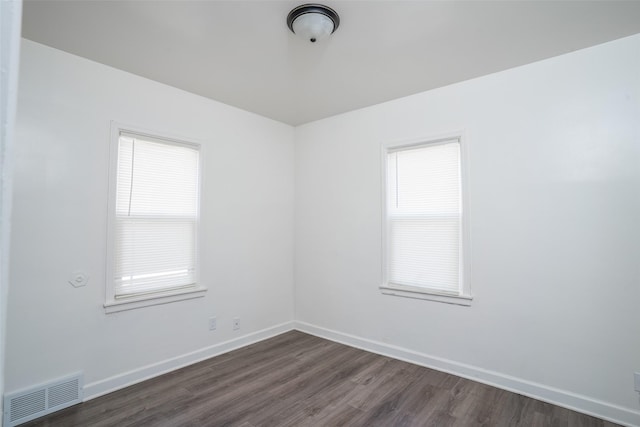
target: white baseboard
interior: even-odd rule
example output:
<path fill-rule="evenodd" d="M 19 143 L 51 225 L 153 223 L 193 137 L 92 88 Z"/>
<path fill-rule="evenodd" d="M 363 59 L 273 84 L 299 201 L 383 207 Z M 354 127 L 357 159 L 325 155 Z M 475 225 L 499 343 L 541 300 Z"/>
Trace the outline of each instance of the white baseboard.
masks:
<path fill-rule="evenodd" d="M 448 373 L 513 392 L 579 412 L 631 427 L 640 425 L 640 412 L 567 391 L 473 366 L 417 352 L 407 349 L 320 327 L 300 321 L 293 321 L 294 329 L 323 338 L 368 351 Z"/>
<path fill-rule="evenodd" d="M 286 322 L 281 324 L 220 343 L 169 359 L 146 366 L 85 385 L 83 389 L 84 397 L 83 402 L 103 395 L 152 378 L 210 358 L 278 335 L 293 329 L 293 322 Z"/>
<path fill-rule="evenodd" d="M 441 371 L 517 393 L 523 395 L 630 427 L 640 426 L 640 412 L 567 391 L 473 366 L 417 352 L 407 349 L 324 328 L 299 321 L 293 321 L 284 323 L 182 355 L 85 385 L 83 391 L 85 401 L 89 400 L 146 380 L 236 349 L 261 341 L 294 329 L 323 338 L 368 351 Z"/>

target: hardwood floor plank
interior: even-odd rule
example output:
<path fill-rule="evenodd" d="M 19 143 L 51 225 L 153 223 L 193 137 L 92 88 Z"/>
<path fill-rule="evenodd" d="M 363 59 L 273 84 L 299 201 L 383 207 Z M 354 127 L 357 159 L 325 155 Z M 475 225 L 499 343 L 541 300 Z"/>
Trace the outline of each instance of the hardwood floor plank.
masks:
<path fill-rule="evenodd" d="M 397 427 L 545 426 L 616 427 L 612 423 L 469 380 L 343 345 L 296 331 L 292 331 L 169 373 L 24 424 L 28 427 L 42 426 L 71 427 L 77 426 L 108 427 L 150 426 L 157 427 L 233 426 L 238 427 L 336 426 Z"/>
<path fill-rule="evenodd" d="M 322 411 L 310 418 L 300 425 L 305 427 L 324 426 L 332 426 L 337 427 L 357 425 L 358 422 L 364 418 L 364 413 L 358 409 L 346 404 L 341 404 L 330 409 L 332 410 Z"/>

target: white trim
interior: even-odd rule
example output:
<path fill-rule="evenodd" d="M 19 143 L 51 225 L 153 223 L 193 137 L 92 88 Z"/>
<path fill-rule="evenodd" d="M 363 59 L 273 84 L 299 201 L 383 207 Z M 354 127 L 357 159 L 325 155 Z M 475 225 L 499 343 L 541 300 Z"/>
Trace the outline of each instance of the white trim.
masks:
<path fill-rule="evenodd" d="M 116 125 L 113 121 L 111 125 L 117 126 L 117 132 L 116 139 L 122 136 L 134 139 L 143 139 L 146 141 L 160 144 L 164 144 L 180 146 L 196 150 L 200 150 L 201 144 L 165 136 L 158 132 L 152 133 L 149 131 L 134 131 L 130 126 L 120 125 Z"/>
<path fill-rule="evenodd" d="M 0 395 L 4 394 L 5 379 L 7 304 L 7 300 L 9 289 L 9 268 L 11 223 L 14 159 L 14 140 L 17 106 L 21 40 L 21 30 L 23 5 L 21 0 L 17 1 L 0 1 Z M 0 413 L 4 410 L 3 404 L 4 400 L 0 398 Z"/>
<path fill-rule="evenodd" d="M 159 139 L 163 142 L 171 142 L 184 145 L 190 147 L 201 147 L 205 145 L 205 140 L 176 134 L 166 131 L 162 131 L 129 124 L 116 120 L 111 120 L 110 123 L 112 133 L 115 128 L 126 133 L 131 133 L 152 138 Z M 110 135 L 113 137 L 113 133 Z"/>
<path fill-rule="evenodd" d="M 582 395 L 474 366 L 418 352 L 408 349 L 328 329 L 296 320 L 293 325 L 296 330 L 374 353 L 448 373 L 526 396 L 572 410 L 630 427 L 640 426 L 640 411 L 633 410 Z"/>
<path fill-rule="evenodd" d="M 473 299 L 471 288 L 471 241 L 470 228 L 469 163 L 468 142 L 467 133 L 462 130 L 406 140 L 381 143 L 381 210 L 382 214 L 381 247 L 381 284 L 379 288 L 382 294 L 388 295 L 406 297 L 466 306 L 470 306 Z M 442 294 L 433 289 L 425 289 L 413 286 L 406 286 L 390 283 L 387 278 L 387 241 L 389 222 L 387 218 L 387 158 L 390 153 L 423 146 L 444 144 L 452 141 L 458 141 L 460 149 L 461 198 L 462 210 L 460 244 L 461 255 L 460 272 L 461 290 L 460 295 Z"/>
<path fill-rule="evenodd" d="M 164 294 L 155 293 L 148 296 L 134 297 L 108 301 L 103 305 L 105 309 L 106 314 L 129 310 L 139 308 L 155 305 L 159 305 L 179 301 L 203 297 L 208 288 L 203 287 L 192 288 L 182 289 Z"/>
<path fill-rule="evenodd" d="M 101 380 L 84 385 L 84 402 L 129 386 L 199 362 L 261 341 L 292 330 L 294 322 L 286 322 L 258 331 L 188 353 L 145 366 Z"/>
<path fill-rule="evenodd" d="M 273 337 L 292 330 L 296 330 L 367 351 L 448 373 L 516 393 L 623 425 L 631 427 L 640 425 L 640 412 L 567 391 L 466 364 L 418 352 L 408 349 L 324 328 L 300 321 L 290 321 L 172 358 L 84 385 L 82 401 L 87 401 L 178 369 Z"/>
<path fill-rule="evenodd" d="M 386 295 L 390 295 L 411 298 L 421 299 L 446 303 L 464 306 L 470 306 L 472 302 L 473 297 L 469 295 L 454 295 L 441 293 L 437 293 L 429 289 L 422 289 L 411 286 L 406 286 L 389 283 L 388 285 L 382 285 L 379 287 L 382 293 Z"/>

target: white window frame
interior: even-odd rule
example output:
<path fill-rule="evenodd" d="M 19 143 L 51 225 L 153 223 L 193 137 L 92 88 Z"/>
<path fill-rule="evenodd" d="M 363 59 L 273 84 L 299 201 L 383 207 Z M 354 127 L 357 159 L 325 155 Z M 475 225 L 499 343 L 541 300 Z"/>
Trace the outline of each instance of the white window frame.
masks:
<path fill-rule="evenodd" d="M 104 309 L 106 314 L 128 310 L 202 297 L 208 289 L 200 282 L 200 242 L 198 230 L 200 229 L 200 201 L 202 193 L 202 176 L 204 176 L 202 168 L 202 145 L 194 142 L 188 142 L 182 139 L 156 132 L 112 121 L 110 137 L 108 206 L 106 266 L 105 297 Z M 199 196 L 198 205 L 198 213 L 196 221 L 196 269 L 195 274 L 196 282 L 193 287 L 181 288 L 122 298 L 116 298 L 114 282 L 115 260 L 116 200 L 117 186 L 118 146 L 121 133 L 131 134 L 154 141 L 159 141 L 163 143 L 188 147 L 199 151 L 199 169 L 198 192 Z"/>
<path fill-rule="evenodd" d="M 471 265 L 471 252 L 469 218 L 468 163 L 468 155 L 467 142 L 463 131 L 405 141 L 383 143 L 381 152 L 382 180 L 382 283 L 380 287 L 382 294 L 440 302 L 464 306 L 470 306 L 473 298 L 470 287 Z M 439 292 L 435 290 L 417 286 L 412 286 L 390 283 L 388 279 L 388 249 L 389 227 L 390 223 L 387 210 L 388 184 L 388 154 L 394 152 L 431 145 L 443 144 L 456 139 L 460 146 L 460 163 L 462 216 L 461 221 L 460 246 L 460 292 L 456 295 Z"/>

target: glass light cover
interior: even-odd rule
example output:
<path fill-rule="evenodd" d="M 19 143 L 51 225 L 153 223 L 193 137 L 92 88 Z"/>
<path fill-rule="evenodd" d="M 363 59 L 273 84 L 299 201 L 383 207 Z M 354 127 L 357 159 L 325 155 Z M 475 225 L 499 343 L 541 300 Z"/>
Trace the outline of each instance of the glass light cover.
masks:
<path fill-rule="evenodd" d="M 322 40 L 332 33 L 334 29 L 333 21 L 328 17 L 319 13 L 305 13 L 294 20 L 292 24 L 293 30 L 296 35 L 300 36 L 309 41 L 314 42 Z"/>

